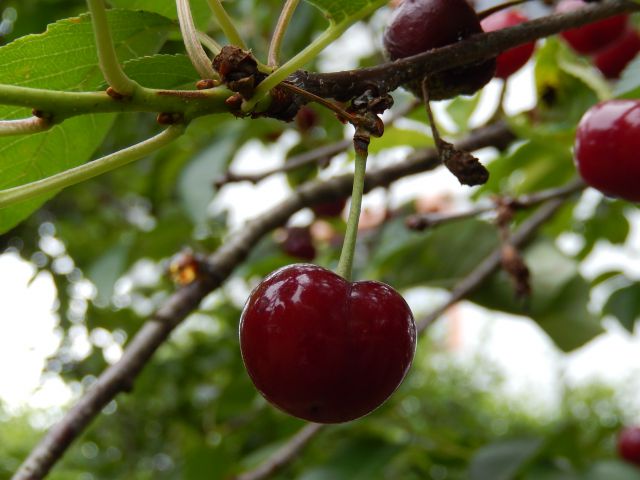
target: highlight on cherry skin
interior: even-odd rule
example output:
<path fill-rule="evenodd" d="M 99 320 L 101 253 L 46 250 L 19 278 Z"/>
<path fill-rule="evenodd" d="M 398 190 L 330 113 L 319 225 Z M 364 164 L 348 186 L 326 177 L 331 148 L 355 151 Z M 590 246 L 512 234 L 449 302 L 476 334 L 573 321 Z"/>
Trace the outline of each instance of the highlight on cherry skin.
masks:
<path fill-rule="evenodd" d="M 350 282 L 323 267 L 309 264 L 293 264 L 273 272 L 253 290 L 243 310 L 240 322 L 240 347 L 246 369 L 255 386 L 270 403 L 290 415 L 316 423 L 337 423 L 350 421 L 368 414 L 382 404 L 400 385 L 412 363 L 416 345 L 416 328 L 411 310 L 401 295 L 387 285 L 376 281 Z"/>
<path fill-rule="evenodd" d="M 640 189 L 638 181 L 640 177 L 640 159 L 637 154 L 640 150 L 640 100 L 611 100 L 597 104 L 589 109 L 578 124 L 574 151 L 574 159 L 580 175 L 587 184 L 607 195 L 635 202 L 640 202 Z"/>

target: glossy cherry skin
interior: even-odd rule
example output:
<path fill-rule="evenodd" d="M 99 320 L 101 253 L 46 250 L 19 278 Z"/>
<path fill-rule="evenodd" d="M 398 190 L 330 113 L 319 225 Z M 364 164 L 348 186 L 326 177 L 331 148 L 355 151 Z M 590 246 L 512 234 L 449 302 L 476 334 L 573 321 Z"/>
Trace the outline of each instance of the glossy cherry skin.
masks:
<path fill-rule="evenodd" d="M 630 462 L 640 466 L 640 426 L 633 426 L 622 429 L 618 436 L 617 446 L 620 457 Z"/>
<path fill-rule="evenodd" d="M 344 209 L 346 205 L 347 200 L 348 199 L 345 198 L 323 203 L 312 206 L 312 210 L 317 217 L 321 217 L 330 218 L 337 217 L 341 214 Z"/>
<path fill-rule="evenodd" d="M 418 54 L 433 49 L 451 44 L 483 31 L 476 13 L 466 0 L 404 0 L 400 6 L 395 10 L 389 25 L 385 31 L 383 41 L 385 50 L 389 58 L 393 60 Z M 430 98 L 434 100 L 449 98 L 462 94 L 473 94 L 491 80 L 495 71 L 495 60 L 490 60 L 463 67 L 459 67 L 432 75 L 428 84 Z M 422 97 L 421 81 L 407 86 L 417 97 Z"/>
<path fill-rule="evenodd" d="M 284 252 L 293 257 L 303 260 L 310 261 L 314 259 L 316 255 L 316 250 L 313 244 L 313 240 L 311 234 L 309 226 L 305 227 L 290 227 L 286 229 L 286 236 L 281 245 Z"/>
<path fill-rule="evenodd" d="M 531 57 L 535 48 L 535 42 L 531 42 L 508 50 L 499 55 L 497 61 L 495 77 L 503 79 L 506 79 L 526 64 Z M 502 29 L 520 24 L 529 20 L 526 16 L 516 10 L 501 10 L 489 16 L 482 20 L 481 25 L 484 30 L 488 32 Z"/>
<path fill-rule="evenodd" d="M 416 330 L 412 313 L 403 298 L 389 286 L 376 281 L 349 282 L 329 270 L 311 264 L 294 264 L 273 272 L 251 294 L 244 308 L 240 323 L 240 343 L 243 361 L 253 383 L 266 399 L 281 410 L 299 418 L 318 423 L 338 423 L 353 420 L 369 413 L 382 404 L 399 387 L 411 364 L 416 346 Z"/>
<path fill-rule="evenodd" d="M 592 54 L 613 42 L 624 32 L 628 19 L 628 15 L 619 15 L 602 20 L 574 29 L 567 30 L 561 34 L 562 38 L 577 52 L 583 54 Z M 557 13 L 564 13 L 585 7 L 585 4 L 582 0 L 562 0 L 558 5 L 556 9 Z"/>
<path fill-rule="evenodd" d="M 624 199 L 634 202 L 640 202 L 640 158 L 638 154 L 640 150 L 640 100 L 612 100 L 597 104 L 585 113 L 577 128 L 574 157 L 579 172 L 586 183 L 607 195 Z"/>
<path fill-rule="evenodd" d="M 614 42 L 597 53 L 593 58 L 594 64 L 603 74 L 606 78 L 613 79 L 618 78 L 626 66 L 636 55 L 640 50 L 640 36 L 634 29 L 630 28 Z"/>

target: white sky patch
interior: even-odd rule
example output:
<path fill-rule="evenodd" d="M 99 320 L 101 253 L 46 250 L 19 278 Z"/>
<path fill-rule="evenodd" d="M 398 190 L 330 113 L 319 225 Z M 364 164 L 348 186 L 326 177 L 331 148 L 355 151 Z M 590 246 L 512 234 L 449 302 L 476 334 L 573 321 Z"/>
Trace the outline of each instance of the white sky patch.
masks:
<path fill-rule="evenodd" d="M 60 338 L 54 331 L 59 321 L 53 311 L 56 298 L 56 291 L 49 274 L 41 273 L 33 278 L 35 270 L 31 264 L 21 259 L 15 254 L 0 255 L 0 303 L 2 310 L 0 323 L 0 397 L 11 410 L 28 405 L 46 407 L 66 402 L 69 398 L 69 388 L 60 388 L 59 382 L 42 382 L 41 374 L 47 357 L 53 354 L 59 346 Z"/>

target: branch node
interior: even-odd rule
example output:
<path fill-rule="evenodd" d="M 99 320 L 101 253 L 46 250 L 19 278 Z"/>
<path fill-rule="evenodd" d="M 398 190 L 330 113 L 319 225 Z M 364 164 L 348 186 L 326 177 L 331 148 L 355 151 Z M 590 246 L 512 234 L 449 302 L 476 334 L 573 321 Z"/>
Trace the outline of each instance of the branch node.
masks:
<path fill-rule="evenodd" d="M 161 125 L 172 125 L 184 122 L 184 116 L 182 113 L 174 112 L 160 112 L 157 117 L 157 123 Z"/>
<path fill-rule="evenodd" d="M 106 91 L 107 95 L 113 99 L 117 101 L 121 101 L 127 98 L 131 98 L 129 96 L 118 93 L 113 87 L 109 86 Z"/>
<path fill-rule="evenodd" d="M 196 88 L 199 90 L 203 90 L 212 89 L 219 85 L 219 82 L 216 81 L 212 79 L 205 79 L 198 81 L 196 84 Z"/>

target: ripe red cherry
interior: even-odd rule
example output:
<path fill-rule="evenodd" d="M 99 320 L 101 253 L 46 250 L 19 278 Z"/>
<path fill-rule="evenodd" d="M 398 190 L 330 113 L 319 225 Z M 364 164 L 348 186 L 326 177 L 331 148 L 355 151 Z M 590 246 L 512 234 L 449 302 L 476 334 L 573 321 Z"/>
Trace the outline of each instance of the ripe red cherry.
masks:
<path fill-rule="evenodd" d="M 593 53 L 609 44 L 618 38 L 623 32 L 627 23 L 628 15 L 619 15 L 602 20 L 574 29 L 567 30 L 561 34 L 562 38 L 577 52 L 583 54 L 589 54 Z M 563 0 L 557 5 L 556 12 L 563 13 L 575 10 L 585 6 L 585 2 L 581 0 Z"/>
<path fill-rule="evenodd" d="M 350 421 L 369 413 L 379 406 L 396 390 L 408 371 L 415 353 L 416 331 L 413 316 L 404 299 L 388 285 L 374 281 L 350 282 L 323 267 L 307 264 L 294 264 L 273 272 L 251 294 L 244 308 L 240 323 L 240 346 L 245 367 L 255 386 L 269 402 L 291 415 L 314 422 L 335 423 Z"/>
<path fill-rule="evenodd" d="M 384 34 L 383 42 L 387 55 L 393 60 L 418 54 L 439 47 L 451 44 L 483 31 L 476 13 L 466 0 L 405 0 L 394 12 L 391 21 Z M 431 76 L 428 85 L 430 98 L 434 100 L 449 98 L 462 94 L 472 94 L 489 82 L 495 72 L 495 59 L 463 67 L 457 67 Z M 422 96 L 421 82 L 413 82 L 408 88 L 418 96 Z"/>
<path fill-rule="evenodd" d="M 316 252 L 310 230 L 308 226 L 306 227 L 290 227 L 286 229 L 286 235 L 281 245 L 283 251 L 293 257 L 309 261 L 313 260 L 316 256 Z"/>
<path fill-rule="evenodd" d="M 333 218 L 339 216 L 345 208 L 347 199 L 344 198 L 333 201 L 319 204 L 313 206 L 312 210 L 317 217 Z"/>
<path fill-rule="evenodd" d="M 535 42 L 531 42 L 508 50 L 499 55 L 497 61 L 495 77 L 505 79 L 514 73 L 527 63 L 533 53 L 535 46 Z M 495 13 L 482 20 L 481 25 L 484 30 L 488 32 L 502 29 L 520 24 L 529 20 L 526 16 L 516 10 L 503 10 Z"/>
<path fill-rule="evenodd" d="M 594 57 L 594 65 L 601 71 L 606 78 L 613 79 L 618 78 L 626 66 L 636 55 L 640 50 L 640 36 L 634 29 L 630 28 L 614 42 L 597 53 Z"/>
<path fill-rule="evenodd" d="M 640 466 L 640 426 L 635 426 L 631 427 L 626 427 L 619 433 L 617 446 L 620 457 L 630 462 Z"/>
<path fill-rule="evenodd" d="M 596 105 L 585 113 L 577 128 L 575 147 L 575 161 L 580 174 L 587 184 L 610 196 L 618 197 L 634 202 L 640 202 L 640 190 L 638 182 L 640 175 L 640 160 L 638 156 L 640 149 L 640 100 L 611 100 Z"/>

